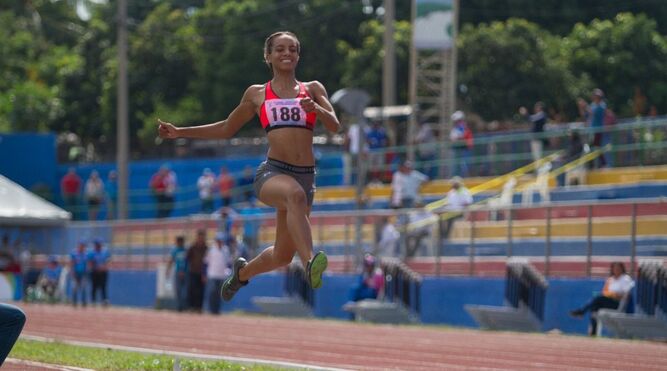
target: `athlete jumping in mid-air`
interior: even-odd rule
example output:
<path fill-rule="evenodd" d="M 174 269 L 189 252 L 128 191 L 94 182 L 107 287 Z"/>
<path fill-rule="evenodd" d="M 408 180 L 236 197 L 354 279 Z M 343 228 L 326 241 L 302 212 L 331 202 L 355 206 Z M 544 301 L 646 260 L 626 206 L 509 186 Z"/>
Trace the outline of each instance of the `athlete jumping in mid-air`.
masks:
<path fill-rule="evenodd" d="M 340 125 L 323 85 L 319 81 L 301 82 L 296 79 L 295 72 L 300 54 L 300 44 L 295 34 L 284 31 L 272 34 L 266 39 L 264 47 L 264 59 L 273 72 L 273 78 L 265 84 L 250 86 L 245 92 L 240 103 L 225 120 L 211 124 L 191 127 L 177 127 L 170 123 L 159 120 L 159 135 L 163 138 L 230 138 L 257 113 L 266 132 L 269 143 L 267 158 L 257 169 L 254 184 L 255 192 L 263 203 L 276 208 L 276 238 L 274 246 L 269 247 L 249 262 L 240 257 L 234 262 L 232 275 L 222 284 L 222 297 L 227 301 L 254 276 L 289 264 L 297 252 L 306 270 L 306 278 L 313 289 L 322 286 L 322 275 L 327 266 L 327 256 L 321 251 L 314 255 L 312 251 L 312 239 L 309 216 L 315 190 L 315 163 L 312 146 L 314 125 L 318 118 L 330 132 L 338 132 Z"/>

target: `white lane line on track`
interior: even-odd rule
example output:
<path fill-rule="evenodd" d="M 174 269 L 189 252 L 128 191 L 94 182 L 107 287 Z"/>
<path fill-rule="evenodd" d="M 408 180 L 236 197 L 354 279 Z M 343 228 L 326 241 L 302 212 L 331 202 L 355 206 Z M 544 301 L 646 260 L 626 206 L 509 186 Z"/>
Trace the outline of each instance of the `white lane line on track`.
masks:
<path fill-rule="evenodd" d="M 95 371 L 92 369 L 82 368 L 71 366 L 59 365 L 39 362 L 35 361 L 25 360 L 13 358 L 6 358 L 5 360 L 6 364 L 10 364 L 22 366 L 27 366 L 38 367 L 47 369 L 51 370 L 68 371 Z"/>
<path fill-rule="evenodd" d="M 74 340 L 66 340 L 25 334 L 21 334 L 21 339 L 45 342 L 57 342 L 69 345 L 105 349 L 109 349 L 147 354 L 164 355 L 192 359 L 220 361 L 225 361 L 248 364 L 258 364 L 279 367 L 284 367 L 324 371 L 348 371 L 350 370 L 340 368 L 317 366 L 316 365 L 291 362 L 270 360 L 251 358 L 227 356 L 166 350 L 136 347 Z M 85 370 L 79 369 L 69 368 L 66 370 Z"/>

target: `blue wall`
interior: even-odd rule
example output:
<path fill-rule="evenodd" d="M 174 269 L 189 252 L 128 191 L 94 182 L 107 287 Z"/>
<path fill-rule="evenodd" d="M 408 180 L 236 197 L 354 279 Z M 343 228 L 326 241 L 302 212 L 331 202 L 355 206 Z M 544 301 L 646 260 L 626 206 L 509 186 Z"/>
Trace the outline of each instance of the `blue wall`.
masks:
<path fill-rule="evenodd" d="M 110 303 L 116 305 L 142 307 L 153 307 L 156 302 L 156 274 L 152 271 L 110 271 L 108 278 L 108 293 Z"/>
<path fill-rule="evenodd" d="M 0 174 L 1 174 L 28 189 L 32 188 L 36 185 L 41 183 L 49 187 L 53 194 L 56 190 L 55 184 L 58 184 L 59 178 L 56 178 L 56 138 L 54 134 L 0 134 Z"/>
<path fill-rule="evenodd" d="M 499 306 L 503 304 L 504 292 L 504 279 L 492 278 L 444 278 L 426 277 L 422 283 L 421 296 L 421 318 L 423 323 L 438 324 L 446 324 L 458 326 L 477 327 L 473 320 L 464 309 L 464 304 L 487 305 L 494 305 Z"/>
<path fill-rule="evenodd" d="M 427 277 L 423 280 L 421 295 L 421 321 L 426 324 L 444 324 L 453 326 L 478 327 L 471 316 L 465 311 L 464 306 L 468 304 L 501 306 L 504 300 L 505 279 L 500 278 L 455 277 Z M 543 330 L 559 329 L 563 332 L 585 334 L 588 326 L 588 320 L 570 318 L 567 312 L 581 306 L 592 298 L 594 294 L 600 291 L 604 283 L 603 279 L 550 279 L 546 298 Z M 144 307 L 153 307 L 156 301 L 156 272 L 138 271 L 113 271 L 109 278 L 109 292 L 111 304 L 118 305 Z M 327 275 L 324 287 L 316 291 L 314 312 L 317 317 L 347 319 L 350 315 L 341 309 L 342 305 L 348 301 L 350 287 L 358 280 L 355 275 L 337 275 Z M 284 274 L 271 273 L 258 276 L 253 279 L 250 285 L 240 291 L 230 303 L 223 303 L 223 313 L 238 310 L 256 312 L 260 310 L 251 303 L 252 296 L 284 296 Z"/>

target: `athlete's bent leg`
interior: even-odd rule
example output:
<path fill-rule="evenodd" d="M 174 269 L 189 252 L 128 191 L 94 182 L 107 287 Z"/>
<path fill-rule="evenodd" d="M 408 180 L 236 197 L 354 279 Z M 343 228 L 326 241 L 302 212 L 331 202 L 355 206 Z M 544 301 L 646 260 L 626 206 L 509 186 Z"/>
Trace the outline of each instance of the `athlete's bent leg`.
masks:
<path fill-rule="evenodd" d="M 304 266 L 304 268 L 312 257 L 312 237 L 309 216 L 309 207 L 306 194 L 297 181 L 291 177 L 286 175 L 277 175 L 266 181 L 260 191 L 259 197 L 262 202 L 279 210 L 287 210 L 287 229 L 292 240 L 294 241 L 296 250 Z"/>
<path fill-rule="evenodd" d="M 259 274 L 271 271 L 283 266 L 287 265 L 291 262 L 296 251 L 296 245 L 292 239 L 287 229 L 287 210 L 278 210 L 276 213 L 276 241 L 274 246 L 267 247 L 265 250 L 249 262 L 245 267 L 240 270 L 239 278 L 244 282 Z"/>

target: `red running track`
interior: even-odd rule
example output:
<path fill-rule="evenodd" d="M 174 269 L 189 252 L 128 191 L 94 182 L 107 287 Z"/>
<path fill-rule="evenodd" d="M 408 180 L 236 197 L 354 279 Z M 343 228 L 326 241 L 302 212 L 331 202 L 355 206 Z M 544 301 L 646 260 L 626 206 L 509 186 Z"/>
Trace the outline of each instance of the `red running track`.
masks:
<path fill-rule="evenodd" d="M 592 339 L 581 336 L 568 336 L 553 334 L 527 334 L 416 326 L 371 325 L 347 322 L 304 319 L 285 319 L 259 316 L 233 315 L 214 316 L 125 308 L 78 308 L 32 304 L 22 306 L 29 318 L 23 334 L 73 341 L 81 341 L 155 349 L 161 351 L 178 351 L 221 356 L 242 357 L 348 369 L 388 369 L 425 370 L 472 369 L 515 370 L 519 369 L 550 370 L 667 370 L 667 344 L 609 339 Z"/>

